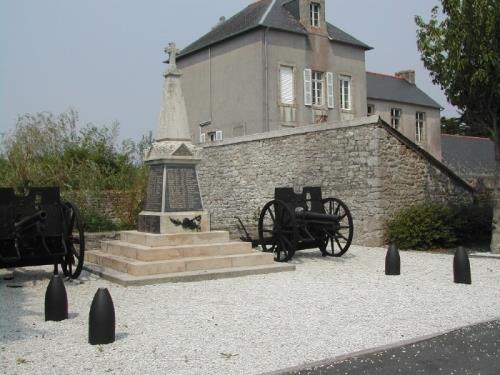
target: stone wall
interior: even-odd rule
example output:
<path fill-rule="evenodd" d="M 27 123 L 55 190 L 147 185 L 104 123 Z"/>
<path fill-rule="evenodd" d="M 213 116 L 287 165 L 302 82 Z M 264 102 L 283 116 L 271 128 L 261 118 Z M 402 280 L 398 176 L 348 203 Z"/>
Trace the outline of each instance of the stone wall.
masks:
<path fill-rule="evenodd" d="M 62 193 L 63 199 L 72 201 L 79 207 L 80 211 L 88 213 L 98 213 L 108 218 L 117 224 L 122 224 L 135 225 L 139 208 L 142 208 L 141 202 L 142 198 L 138 196 L 143 192 L 127 191 L 102 191 L 98 192 L 84 191 L 66 191 Z"/>
<path fill-rule="evenodd" d="M 396 210 L 427 199 L 457 201 L 472 200 L 472 189 L 440 163 L 374 116 L 342 123 L 310 126 L 284 130 L 232 139 L 203 147 L 203 159 L 198 168 L 201 192 L 204 206 L 211 213 L 212 229 L 228 229 L 234 231 L 236 222 L 233 216 L 239 216 L 244 223 L 256 224 L 259 211 L 267 201 L 273 199 L 275 187 L 293 186 L 298 192 L 305 186 L 322 186 L 324 197 L 334 196 L 341 199 L 347 204 L 353 214 L 355 230 L 355 243 L 366 245 L 383 245 L 385 223 Z"/>

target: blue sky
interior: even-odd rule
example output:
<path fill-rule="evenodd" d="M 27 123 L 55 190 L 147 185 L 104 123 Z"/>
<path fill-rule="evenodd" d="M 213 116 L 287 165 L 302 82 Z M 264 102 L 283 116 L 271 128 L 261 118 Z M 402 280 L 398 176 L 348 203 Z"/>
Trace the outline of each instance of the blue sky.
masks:
<path fill-rule="evenodd" d="M 163 0 L 0 0 L 0 132 L 4 132 L 14 127 L 18 114 L 46 111 L 57 113 L 73 108 L 79 112 L 81 123 L 110 124 L 116 120 L 120 123 L 121 137 L 138 139 L 149 131 L 156 129 L 160 107 L 164 52 L 163 48 L 172 40 L 182 48 L 207 32 L 216 24 L 220 16 L 231 16 L 249 4 L 251 0 L 185 0 L 181 1 Z M 456 113 L 438 87 L 433 85 L 421 61 L 416 45 L 416 29 L 413 19 L 418 13 L 428 19 L 432 7 L 438 4 L 438 0 L 326 0 L 327 20 L 376 49 L 367 53 L 367 70 L 391 74 L 402 69 L 415 69 L 417 73 L 417 85 L 445 108 L 444 115 L 453 117 Z"/>

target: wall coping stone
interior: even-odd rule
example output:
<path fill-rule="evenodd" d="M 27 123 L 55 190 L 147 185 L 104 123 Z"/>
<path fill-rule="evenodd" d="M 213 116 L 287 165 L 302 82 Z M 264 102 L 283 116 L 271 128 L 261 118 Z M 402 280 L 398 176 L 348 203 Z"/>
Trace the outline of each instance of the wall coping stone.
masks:
<path fill-rule="evenodd" d="M 308 133 L 332 130 L 376 124 L 380 121 L 380 117 L 377 114 L 372 116 L 361 117 L 352 120 L 332 123 L 318 124 L 306 125 L 298 127 L 276 130 L 268 132 L 248 135 L 237 137 L 202 145 L 203 148 L 207 148 L 224 146 L 249 142 L 284 137 L 292 135 L 299 135 Z"/>

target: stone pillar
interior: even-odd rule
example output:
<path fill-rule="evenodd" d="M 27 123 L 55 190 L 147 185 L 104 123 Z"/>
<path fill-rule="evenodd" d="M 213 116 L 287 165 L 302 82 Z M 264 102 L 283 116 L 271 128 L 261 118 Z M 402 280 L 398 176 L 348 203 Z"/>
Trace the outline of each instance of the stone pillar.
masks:
<path fill-rule="evenodd" d="M 165 234 L 210 230 L 209 212 L 204 211 L 197 177 L 196 166 L 200 161 L 200 149 L 191 142 L 186 109 L 181 86 L 181 80 L 182 74 L 177 68 L 175 59 L 178 52 L 173 42 L 165 51 L 170 54 L 170 65 L 164 76 L 165 78 L 159 125 L 155 135 L 156 140 L 146 154 L 145 163 L 150 167 L 150 171 L 144 211 L 139 214 L 139 232 Z"/>

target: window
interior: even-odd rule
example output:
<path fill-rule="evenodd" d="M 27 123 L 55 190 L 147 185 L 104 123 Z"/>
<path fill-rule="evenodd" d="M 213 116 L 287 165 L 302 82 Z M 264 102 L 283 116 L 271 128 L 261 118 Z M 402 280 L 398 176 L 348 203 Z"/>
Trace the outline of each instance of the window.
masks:
<path fill-rule="evenodd" d="M 313 105 L 322 106 L 323 104 L 323 73 L 314 71 L 312 73 L 312 103 Z"/>
<path fill-rule="evenodd" d="M 213 132 L 208 132 L 207 135 L 210 142 L 222 141 L 223 139 L 223 132 L 221 131 L 211 131 Z"/>
<path fill-rule="evenodd" d="M 334 78 L 333 73 L 329 72 L 324 73 L 322 72 L 313 71 L 310 69 L 304 69 L 304 103 L 307 107 L 311 105 L 318 106 L 325 106 L 325 75 L 326 77 L 326 95 L 327 99 L 326 103 L 329 108 L 334 108 Z"/>
<path fill-rule="evenodd" d="M 424 138 L 425 117 L 425 112 L 416 112 L 416 142 L 421 143 Z"/>
<path fill-rule="evenodd" d="M 391 126 L 397 130 L 399 130 L 400 123 L 401 117 L 401 109 L 397 108 L 391 108 Z"/>
<path fill-rule="evenodd" d="M 291 105 L 295 104 L 294 87 L 294 80 L 293 67 L 285 66 L 280 66 L 280 100 L 281 104 L 287 105 Z"/>
<path fill-rule="evenodd" d="M 311 26 L 314 27 L 319 27 L 320 25 L 320 4 L 314 2 L 310 4 L 310 14 Z"/>
<path fill-rule="evenodd" d="M 206 141 L 206 137 L 205 133 L 201 133 L 200 136 L 200 143 L 205 143 Z"/>
<path fill-rule="evenodd" d="M 346 76 L 344 76 L 340 78 L 340 105 L 342 110 L 351 110 L 351 78 Z"/>
<path fill-rule="evenodd" d="M 368 115 L 372 115 L 375 114 L 375 106 L 372 104 L 368 104 L 368 106 L 367 111 Z"/>

